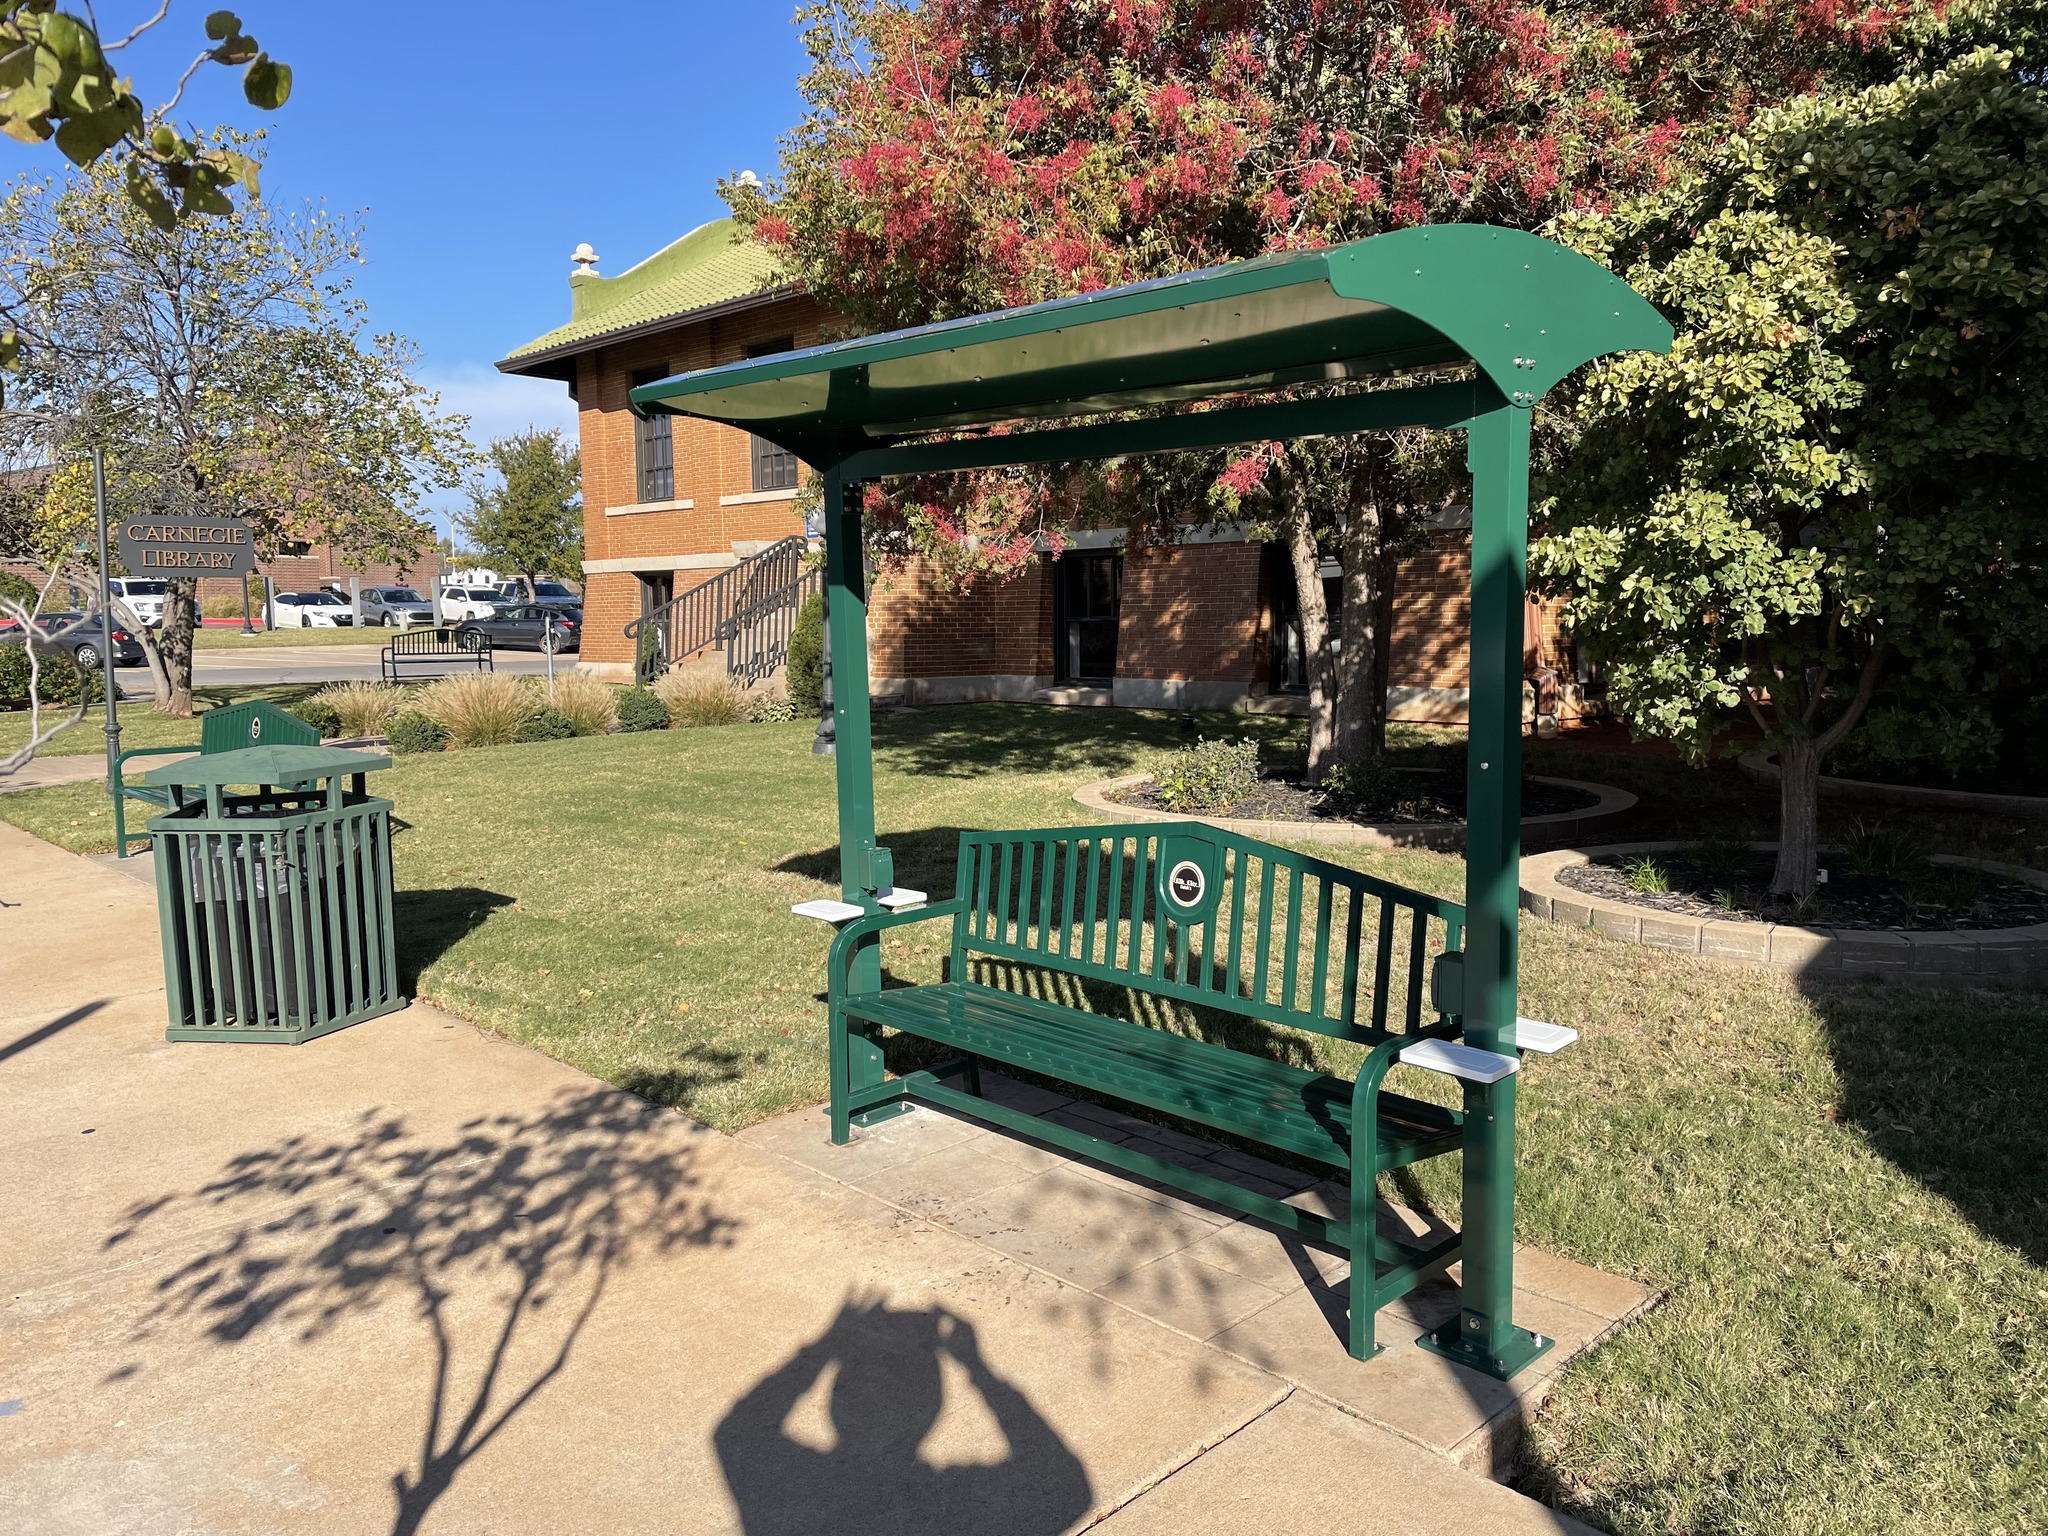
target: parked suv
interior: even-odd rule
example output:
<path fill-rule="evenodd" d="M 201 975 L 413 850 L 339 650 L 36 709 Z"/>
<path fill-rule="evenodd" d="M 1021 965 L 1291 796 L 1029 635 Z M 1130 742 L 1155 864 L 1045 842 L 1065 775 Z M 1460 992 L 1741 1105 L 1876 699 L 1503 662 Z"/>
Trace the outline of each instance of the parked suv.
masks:
<path fill-rule="evenodd" d="M 110 578 L 108 585 L 111 596 L 124 602 L 140 623 L 149 628 L 161 627 L 168 583 L 160 579 Z"/>
<path fill-rule="evenodd" d="M 485 619 L 493 617 L 497 608 L 504 600 L 497 589 L 492 587 L 446 587 L 441 590 L 439 605 L 441 622 L 452 623 L 470 619 Z"/>
<path fill-rule="evenodd" d="M 430 626 L 436 622 L 433 605 L 412 588 L 400 586 L 362 588 L 360 595 L 363 622 L 365 626 L 399 627 Z"/>
<path fill-rule="evenodd" d="M 502 604 L 524 604 L 530 601 L 545 606 L 560 608 L 570 607 L 581 608 L 583 599 L 563 582 L 541 579 L 535 581 L 533 598 L 528 600 L 522 583 L 515 579 L 499 584 L 497 601 Z"/>

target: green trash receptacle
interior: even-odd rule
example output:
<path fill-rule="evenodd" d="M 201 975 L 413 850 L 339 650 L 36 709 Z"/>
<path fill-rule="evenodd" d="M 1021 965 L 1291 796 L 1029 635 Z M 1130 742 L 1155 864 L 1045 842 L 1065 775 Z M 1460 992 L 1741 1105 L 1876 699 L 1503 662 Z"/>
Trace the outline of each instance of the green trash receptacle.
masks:
<path fill-rule="evenodd" d="M 144 782 L 169 787 L 173 808 L 151 820 L 171 1040 L 299 1043 L 405 1006 L 398 989 L 390 847 L 390 801 L 367 794 L 366 773 L 391 766 L 385 755 L 320 746 L 272 746 L 198 756 L 150 771 Z"/>

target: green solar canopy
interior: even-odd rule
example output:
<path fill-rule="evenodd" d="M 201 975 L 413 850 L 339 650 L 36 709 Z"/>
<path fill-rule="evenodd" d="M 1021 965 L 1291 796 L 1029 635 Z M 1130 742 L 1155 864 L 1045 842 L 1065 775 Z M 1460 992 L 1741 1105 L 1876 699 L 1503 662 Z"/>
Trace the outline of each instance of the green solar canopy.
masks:
<path fill-rule="evenodd" d="M 729 422 L 790 450 L 823 473 L 830 670 L 843 896 L 871 913 L 892 886 L 892 859 L 875 841 L 861 485 L 887 476 L 1060 461 L 1422 426 L 1464 430 L 1473 494 L 1465 929 L 1460 1004 L 1465 1041 L 1486 1050 L 1515 1048 L 1523 649 L 1531 407 L 1587 361 L 1622 350 L 1668 351 L 1673 332 L 1659 313 L 1611 273 L 1563 247 L 1523 232 L 1468 225 L 1409 229 L 1330 249 L 1289 253 L 1058 301 L 704 370 L 633 389 L 633 407 Z M 1513 1320 L 1514 1076 L 1466 1086 L 1461 1311 L 1430 1346 L 1494 1376 L 1512 1376 L 1546 1346 Z M 1376 379 L 1382 386 L 1247 402 L 1298 385 Z M 868 1042 L 851 1068 L 857 1086 L 884 1081 L 880 1048 Z M 879 958 L 871 946 L 853 957 L 861 988 L 879 988 Z M 1387 378 L 1418 367 L 1439 370 L 1428 383 Z M 1207 402 L 1211 408 L 1162 413 L 1144 408 Z"/>
<path fill-rule="evenodd" d="M 634 408 L 704 417 L 740 426 L 824 468 L 862 450 L 951 429 L 1110 412 L 1470 361 L 1505 401 L 1526 407 L 1586 361 L 1617 350 L 1668 348 L 1672 332 L 1659 313 L 1613 274 L 1557 244 L 1519 231 L 1453 224 L 1407 230 L 1328 249 L 1286 253 L 1121 288 L 694 372 L 633 389 Z"/>

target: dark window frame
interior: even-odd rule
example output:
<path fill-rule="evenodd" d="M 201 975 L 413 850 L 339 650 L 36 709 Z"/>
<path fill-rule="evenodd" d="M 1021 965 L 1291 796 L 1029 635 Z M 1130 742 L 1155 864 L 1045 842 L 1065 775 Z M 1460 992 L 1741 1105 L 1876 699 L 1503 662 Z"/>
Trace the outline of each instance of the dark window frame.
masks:
<path fill-rule="evenodd" d="M 672 416 L 664 412 L 653 412 L 635 419 L 636 498 L 642 504 L 667 502 L 675 499 Z M 630 384 L 636 387 L 672 376 L 667 364 L 633 371 Z"/>
<path fill-rule="evenodd" d="M 754 493 L 796 489 L 800 478 L 800 464 L 793 453 L 761 438 L 750 435 L 750 486 Z M 744 349 L 745 358 L 752 359 L 794 350 L 794 336 L 785 336 L 751 344 Z"/>

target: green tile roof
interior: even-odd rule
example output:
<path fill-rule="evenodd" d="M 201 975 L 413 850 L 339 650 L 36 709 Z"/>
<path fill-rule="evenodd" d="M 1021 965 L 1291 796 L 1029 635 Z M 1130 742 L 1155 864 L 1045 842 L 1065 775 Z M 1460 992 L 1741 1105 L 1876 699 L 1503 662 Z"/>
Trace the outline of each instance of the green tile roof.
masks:
<path fill-rule="evenodd" d="M 785 286 L 787 282 L 773 254 L 751 239 L 729 217 L 703 225 L 627 271 L 611 278 L 580 274 L 570 277 L 572 316 L 569 322 L 512 351 L 498 366 L 509 373 L 529 371 L 520 365 L 584 350 L 610 337 Z"/>

